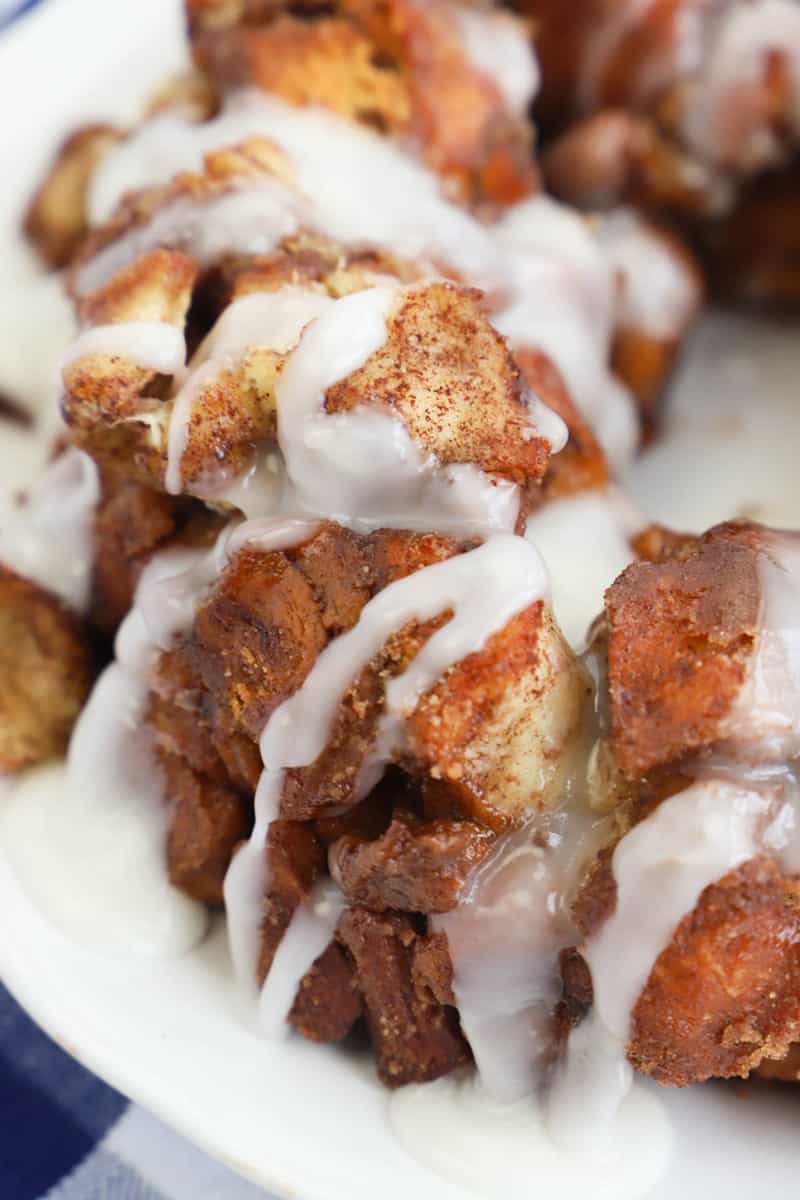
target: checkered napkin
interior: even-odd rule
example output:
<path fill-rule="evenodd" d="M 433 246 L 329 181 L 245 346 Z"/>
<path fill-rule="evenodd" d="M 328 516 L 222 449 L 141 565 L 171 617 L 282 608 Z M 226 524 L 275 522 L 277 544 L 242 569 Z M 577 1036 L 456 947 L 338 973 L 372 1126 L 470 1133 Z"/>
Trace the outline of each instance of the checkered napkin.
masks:
<path fill-rule="evenodd" d="M 0 984 L 0 1199 L 5 1200 L 270 1200 L 266 1193 L 229 1172 L 73 1061 L 32 1023 Z"/>
<path fill-rule="evenodd" d="M 17 16 L 35 6 L 41 0 L 0 0 L 0 30 Z"/>

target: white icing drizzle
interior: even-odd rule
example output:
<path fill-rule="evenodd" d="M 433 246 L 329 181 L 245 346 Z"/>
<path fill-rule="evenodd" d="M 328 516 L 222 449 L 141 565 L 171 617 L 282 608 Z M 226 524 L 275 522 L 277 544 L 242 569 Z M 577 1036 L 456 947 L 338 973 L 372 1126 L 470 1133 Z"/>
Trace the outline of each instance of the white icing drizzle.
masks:
<path fill-rule="evenodd" d="M 247 522 L 224 529 L 211 551 L 176 547 L 154 556 L 142 573 L 131 610 L 119 630 L 115 645 L 115 661 L 102 673 L 73 731 L 66 768 L 58 768 L 58 783 L 39 772 L 24 780 L 3 818 L 15 867 L 35 900 L 72 938 L 89 944 L 159 956 L 181 953 L 200 941 L 207 927 L 207 909 L 170 886 L 163 857 L 168 818 L 162 775 L 145 718 L 151 670 L 160 651 L 171 647 L 176 636 L 190 630 L 197 605 L 232 556 L 246 543 L 267 551 L 291 547 L 314 533 L 315 523 L 280 520 Z M 65 889 L 64 872 L 72 869 L 79 875 Z M 30 844 L 37 845 L 37 854 L 29 854 Z"/>
<path fill-rule="evenodd" d="M 471 533 L 514 528 L 519 506 L 518 488 L 504 481 L 493 481 L 470 463 L 442 468 L 432 456 L 424 459 L 400 420 L 388 413 L 362 407 L 345 413 L 325 414 L 323 407 L 326 390 L 361 366 L 386 340 L 386 318 L 401 294 L 396 288 L 382 287 L 359 292 L 333 303 L 305 330 L 299 345 L 284 367 L 277 388 L 279 440 L 296 503 L 302 511 L 328 514 L 335 520 L 361 531 L 387 526 Z"/>
<path fill-rule="evenodd" d="M 558 960 L 561 949 L 575 942 L 575 932 L 563 899 L 577 870 L 593 843 L 591 814 L 587 810 L 585 818 L 576 811 L 533 821 L 531 825 L 504 837 L 490 858 L 479 868 L 455 910 L 432 919 L 432 928 L 446 934 L 454 971 L 453 985 L 461 1024 L 473 1052 L 482 1087 L 493 1101 L 509 1105 L 537 1091 L 552 1042 L 552 1015 L 560 994 Z"/>
<path fill-rule="evenodd" d="M 62 371 L 83 358 L 96 355 L 125 358 L 137 366 L 168 375 L 174 374 L 184 367 L 186 358 L 186 346 L 183 330 L 167 322 L 153 321 L 128 321 L 91 327 L 81 334 L 69 348 L 62 360 Z"/>
<path fill-rule="evenodd" d="M 553 582 L 553 610 L 560 627 L 575 650 L 585 649 L 587 630 L 602 608 L 605 590 L 633 559 L 631 539 L 647 522 L 618 487 L 610 485 L 602 489 L 586 491 L 551 501 L 532 514 L 527 523 L 525 535 L 541 553 Z"/>
<path fill-rule="evenodd" d="M 527 112 L 539 87 L 540 79 L 539 66 L 524 27 L 509 14 L 494 11 L 478 10 L 458 4 L 453 8 L 458 30 L 463 47 L 473 67 L 495 85 L 501 93 L 510 111 L 521 116 Z"/>
<path fill-rule="evenodd" d="M 516 1200 L 560 1197 L 564 1200 L 636 1200 L 649 1195 L 667 1168 L 673 1148 L 669 1120 L 659 1098 L 641 1082 L 629 1093 L 603 1146 L 593 1153 L 573 1154 L 554 1143 L 548 1132 L 541 1105 L 531 1095 L 508 1106 L 491 1099 L 478 1078 L 453 1073 L 432 1083 L 398 1088 L 389 1098 L 389 1120 L 399 1141 L 414 1158 L 459 1187 L 458 1194 L 477 1194 L 492 1200 Z M 582 1120 L 580 1107 L 573 1119 Z"/>
<path fill-rule="evenodd" d="M 496 307 L 495 324 L 516 346 L 539 346 L 554 359 L 579 406 L 596 429 L 615 464 L 630 456 L 636 443 L 636 415 L 630 395 L 607 369 L 615 299 L 611 272 L 586 222 L 551 200 L 540 196 L 516 206 L 495 226 L 487 226 L 443 197 L 437 177 L 389 140 L 322 110 L 293 107 L 263 93 L 243 92 L 232 98 L 219 118 L 193 125 L 174 112 L 156 117 L 103 160 L 93 186 L 94 219 L 107 214 L 124 190 L 164 181 L 181 169 L 199 169 L 204 151 L 258 134 L 274 141 L 287 158 L 299 196 L 278 185 L 270 193 L 263 227 L 252 217 L 264 246 L 301 222 L 344 245 L 381 247 L 403 258 L 439 268 L 486 291 Z M 201 257 L 225 243 L 227 221 L 202 202 L 192 214 L 183 200 L 177 214 L 168 208 L 161 233 L 171 245 L 180 240 L 183 221 L 204 231 L 205 243 L 193 232 L 182 243 L 191 250 L 194 239 Z M 101 253 L 117 269 L 140 245 L 152 243 L 146 231 L 139 231 Z M 96 276 L 85 276 L 94 286 L 109 268 L 101 263 Z M 285 220 L 276 216 L 285 195 L 287 210 Z"/>
<path fill-rule="evenodd" d="M 600 245 L 619 281 L 617 323 L 622 327 L 632 328 L 662 340 L 677 340 L 698 308 L 700 301 L 699 288 L 688 266 L 666 239 L 647 226 L 636 213 L 628 209 L 618 209 L 599 219 L 596 230 Z"/>
<path fill-rule="evenodd" d="M 504 254 L 510 294 L 509 303 L 492 317 L 494 325 L 516 346 L 538 346 L 557 366 L 574 400 L 596 432 L 613 467 L 630 458 L 638 440 L 638 421 L 631 395 L 611 373 L 608 364 L 616 300 L 612 269 L 588 224 L 579 215 L 545 196 L 529 199 L 509 210 L 493 229 L 494 240 Z"/>
<path fill-rule="evenodd" d="M 666 801 L 620 840 L 611 859 L 617 890 L 616 910 L 581 949 L 593 975 L 594 1003 L 590 1014 L 570 1035 L 566 1056 L 555 1078 L 548 1101 L 550 1129 L 558 1143 L 580 1149 L 601 1142 L 631 1084 L 632 1070 L 625 1057 L 633 1010 L 660 953 L 665 949 L 682 919 L 694 909 L 704 889 L 755 856 L 764 844 L 772 801 L 768 793 L 742 783 L 713 778 L 701 780 Z M 767 839 L 774 851 L 791 832 L 791 823 L 772 819 Z M 581 1122 L 575 1122 L 575 1111 L 581 1111 Z"/>
<path fill-rule="evenodd" d="M 276 179 L 249 179 L 232 184 L 230 190 L 206 199 L 179 198 L 159 209 L 147 223 L 137 226 L 102 249 L 79 270 L 76 281 L 77 290 L 84 295 L 104 286 L 119 270 L 156 247 L 174 249 L 192 255 L 202 266 L 225 254 L 262 255 L 270 253 L 280 241 L 296 232 L 301 225 L 311 223 L 311 208 L 299 193 Z M 205 127 L 188 124 L 187 131 Z M 159 125 L 164 118 L 155 118 L 153 124 Z"/>
<path fill-rule="evenodd" d="M 225 370 L 234 368 L 251 350 L 262 349 L 284 353 L 296 344 L 305 325 L 332 303 L 327 297 L 313 291 L 294 287 L 287 287 L 273 293 L 260 293 L 242 297 L 232 303 L 223 313 L 193 359 L 184 377 L 178 379 L 178 390 L 173 402 L 168 435 L 168 458 L 165 482 L 168 493 L 179 494 L 183 491 L 181 461 L 186 448 L 193 405 L 197 396 Z"/>
<path fill-rule="evenodd" d="M 245 355 L 260 348 L 285 353 L 295 347 L 284 364 L 276 390 L 280 462 L 268 453 L 263 463 L 231 485 L 212 482 L 202 493 L 205 498 L 244 504 L 247 512 L 296 512 L 329 517 L 361 533 L 382 527 L 459 532 L 465 535 L 514 530 L 519 510 L 519 488 L 506 480 L 491 478 L 472 464 L 440 465 L 434 456 L 423 456 L 400 419 L 390 412 L 364 407 L 333 415 L 323 411 L 326 390 L 358 369 L 386 340 L 386 316 L 403 294 L 396 285 L 370 288 L 335 301 L 320 293 L 297 287 L 243 297 L 226 310 L 180 382 L 169 423 L 167 489 L 177 495 L 184 489 L 180 466 L 186 448 L 193 405 L 201 391 Z M 565 442 L 566 430 L 559 417 L 531 396 L 529 404 L 530 436 L 549 436 L 558 450 Z"/>
<path fill-rule="evenodd" d="M 294 913 L 291 922 L 278 947 L 259 999 L 258 1014 L 259 1029 L 268 1037 L 278 1038 L 288 1033 L 287 1017 L 296 996 L 299 983 L 332 940 L 340 918 L 346 907 L 344 896 L 332 880 L 327 878 L 319 881 Z"/>
<path fill-rule="evenodd" d="M 498 533 L 479 548 L 421 570 L 388 586 L 365 606 L 355 627 L 331 642 L 319 656 L 302 686 L 272 714 L 261 738 L 261 753 L 265 766 L 256 794 L 256 823 L 250 840 L 237 852 L 224 882 L 231 952 L 235 970 L 245 989 L 253 990 L 260 940 L 261 903 L 268 884 L 264 850 L 269 824 L 278 817 L 285 770 L 312 764 L 325 748 L 337 705 L 351 682 L 380 649 L 389 636 L 413 620 L 425 621 L 448 609 L 455 615 L 427 641 L 404 674 L 390 681 L 385 690 L 385 712 L 369 783 L 385 763 L 402 744 L 404 720 L 420 699 L 454 664 L 481 648 L 492 634 L 503 628 L 514 615 L 549 592 L 545 568 L 535 549 L 522 539 Z M 281 994 L 294 993 L 288 983 L 281 983 Z"/>
<path fill-rule="evenodd" d="M 751 657 L 745 681 L 725 722 L 724 736 L 734 744 L 738 753 L 750 761 L 777 762 L 789 760 L 800 754 L 800 534 L 763 531 L 763 551 L 757 556 L 761 601 L 755 650 Z"/>
<path fill-rule="evenodd" d="M 13 514 L 0 531 L 0 562 L 59 597 L 67 606 L 78 612 L 84 612 L 88 604 L 94 558 L 92 519 L 100 494 L 98 474 L 93 460 L 77 449 L 71 447 L 51 463 L 33 489 L 26 503 Z"/>
<path fill-rule="evenodd" d="M 286 157 L 298 191 L 309 207 L 310 221 L 317 231 L 349 246 L 378 245 L 414 261 L 445 261 L 467 278 L 484 281 L 493 289 L 500 282 L 494 265 L 490 234 L 466 212 L 442 197 L 437 177 L 387 139 L 322 109 L 296 107 L 258 91 L 244 91 L 231 98 L 221 114 L 209 122 L 191 124 L 179 113 L 165 113 L 156 117 L 105 158 L 91 184 L 90 211 L 93 224 L 108 217 L 122 193 L 130 189 L 166 182 L 179 170 L 199 170 L 204 153 L 257 135 L 274 141 Z M 291 198 L 291 209 L 296 212 L 296 200 Z"/>

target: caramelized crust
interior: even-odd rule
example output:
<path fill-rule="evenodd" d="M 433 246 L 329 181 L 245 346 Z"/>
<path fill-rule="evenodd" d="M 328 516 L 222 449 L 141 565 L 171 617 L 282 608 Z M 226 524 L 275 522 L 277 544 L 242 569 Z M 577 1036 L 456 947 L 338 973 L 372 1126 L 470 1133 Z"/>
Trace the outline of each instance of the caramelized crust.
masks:
<path fill-rule="evenodd" d="M 82 622 L 68 611 L 53 594 L 0 565 L 0 770 L 12 771 L 57 757 L 64 752 L 70 733 L 94 681 L 95 665 L 88 630 Z"/>
<path fill-rule="evenodd" d="M 349 1034 L 362 1015 L 363 1003 L 351 958 L 336 942 L 332 942 L 312 966 L 302 980 L 288 1018 L 289 1023 L 306 1039 L 322 1043 L 340 1042 Z"/>
<path fill-rule="evenodd" d="M 800 885 L 797 880 L 784 878 L 771 860 L 758 857 L 705 890 L 693 912 L 681 922 L 668 948 L 661 953 L 635 1008 L 628 1056 L 636 1068 L 664 1083 L 681 1085 L 714 1077 L 745 1076 L 765 1059 L 782 1059 L 800 1031 Z"/>
<path fill-rule="evenodd" d="M 420 939 L 411 917 L 398 913 L 377 914 L 357 906 L 345 911 L 336 934 L 352 956 L 364 1001 L 365 1013 L 381 1080 L 388 1087 L 395 1088 L 410 1082 L 430 1081 L 470 1061 L 469 1049 L 459 1030 L 456 1015 L 453 1010 L 437 1002 L 429 987 L 415 987 L 413 969 L 415 948 Z"/>
<path fill-rule="evenodd" d="M 151 675 L 147 720 L 154 733 L 157 747 L 164 756 L 179 758 L 192 770 L 219 784 L 229 783 L 229 773 L 216 746 L 216 730 L 203 682 L 196 668 L 191 646 L 180 643 L 173 649 L 161 654 Z"/>
<path fill-rule="evenodd" d="M 269 828 L 266 847 L 268 883 L 263 909 L 262 934 L 257 973 L 259 985 L 264 983 L 279 945 L 296 909 L 310 893 L 314 884 L 325 871 L 324 851 L 310 823 L 277 820 L 272 822 Z"/>
<path fill-rule="evenodd" d="M 312 588 L 297 567 L 283 553 L 266 554 L 244 549 L 223 575 L 211 599 L 200 606 L 195 621 L 194 632 L 202 679 L 219 706 L 224 706 L 229 725 L 257 741 L 272 712 L 303 682 L 327 640 Z"/>
<path fill-rule="evenodd" d="M 693 910 L 679 923 L 668 946 L 659 955 L 634 1008 L 627 1056 L 636 1069 L 665 1084 L 682 1086 L 715 1077 L 746 1076 L 763 1062 L 771 1072 L 773 1059 L 783 1060 L 800 1029 L 800 953 L 800 883 L 785 875 L 772 859 L 759 855 L 705 889 Z M 583 883 L 572 911 L 574 920 L 586 939 L 598 931 L 616 907 L 616 884 L 611 864 L 615 842 L 601 851 Z M 591 976 L 582 957 L 574 950 L 561 957 L 565 996 L 559 1018 L 566 1028 L 580 1020 L 592 1001 Z M 635 820 L 641 820 L 655 804 L 687 786 L 690 780 L 670 776 L 644 790 Z"/>
<path fill-rule="evenodd" d="M 133 482 L 105 478 L 102 497 L 94 517 L 95 556 L 90 609 L 91 623 L 106 634 L 113 634 L 131 607 L 134 591 L 142 570 L 154 554 L 176 543 L 189 547 L 210 546 L 222 527 L 222 519 L 193 500 L 172 498 Z"/>
<path fill-rule="evenodd" d="M 755 531 L 746 525 L 722 525 L 695 541 L 679 559 L 631 565 L 605 594 L 609 631 L 608 655 L 612 745 L 619 767 L 630 779 L 712 744 L 724 734 L 724 722 L 743 683 L 757 630 L 760 600 Z"/>
<path fill-rule="evenodd" d="M 379 912 L 395 909 L 407 912 L 442 913 L 455 908 L 468 877 L 491 849 L 495 839 L 491 831 L 470 821 L 437 820 L 419 823 L 397 816 L 383 835 L 371 842 L 348 836 L 342 837 L 330 847 L 328 854 L 329 868 L 332 876 L 351 903 Z"/>
<path fill-rule="evenodd" d="M 687 556 L 691 557 L 696 545 L 697 539 L 695 535 L 684 534 L 660 525 L 654 524 L 646 527 L 632 539 L 632 546 L 638 560 L 654 563 L 658 563 L 668 559 L 679 559 Z"/>
<path fill-rule="evenodd" d="M 538 507 L 550 500 L 574 494 L 581 491 L 603 487 L 608 481 L 609 473 L 605 455 L 591 427 L 576 407 L 558 370 L 549 358 L 539 350 L 525 347 L 515 350 L 514 358 L 528 388 L 564 421 L 568 431 L 568 441 L 563 449 L 550 458 L 544 477 L 533 485 L 526 485 L 524 508 L 532 509 Z"/>
<path fill-rule="evenodd" d="M 800 1082 L 800 1046 L 793 1044 L 785 1057 L 777 1060 L 773 1059 L 764 1059 L 760 1064 L 755 1073 L 759 1078 L 777 1082 L 790 1083 Z"/>
<path fill-rule="evenodd" d="M 210 905 L 223 905 L 223 883 L 235 847 L 249 834 L 252 823 L 252 806 L 233 790 L 195 772 L 182 760 L 174 756 L 161 755 L 170 812 L 167 840 L 167 864 L 171 882 L 191 897 Z"/>
<path fill-rule="evenodd" d="M 446 935 L 438 932 L 429 932 L 426 936 L 417 938 L 413 945 L 412 976 L 415 990 L 422 995 L 429 994 L 438 1004 L 455 1008 L 456 1000 L 453 988 L 453 966 Z"/>
<path fill-rule="evenodd" d="M 218 755 L 227 736 L 235 734 L 256 742 L 274 709 L 300 687 L 333 633 L 354 623 L 365 603 L 390 583 L 467 548 L 447 538 L 385 530 L 362 538 L 333 526 L 325 526 L 296 551 L 269 554 L 245 548 L 230 565 L 209 599 L 200 606 L 185 652 L 209 696 L 207 710 Z M 480 650 L 452 668 L 420 701 L 407 721 L 408 749 L 400 764 L 411 773 L 432 781 L 449 793 L 451 809 L 503 830 L 556 796 L 562 761 L 578 729 L 588 683 L 548 612 L 538 603 L 517 616 Z M 445 613 L 431 621 L 411 624 L 392 634 L 372 661 L 358 671 L 337 707 L 325 749 L 312 765 L 287 770 L 280 811 L 287 820 L 307 820 L 350 808 L 356 802 L 360 771 L 371 749 L 383 707 L 386 680 L 403 672 L 426 641 L 449 617 Z M 351 573 L 341 576 L 337 568 L 344 559 Z"/>

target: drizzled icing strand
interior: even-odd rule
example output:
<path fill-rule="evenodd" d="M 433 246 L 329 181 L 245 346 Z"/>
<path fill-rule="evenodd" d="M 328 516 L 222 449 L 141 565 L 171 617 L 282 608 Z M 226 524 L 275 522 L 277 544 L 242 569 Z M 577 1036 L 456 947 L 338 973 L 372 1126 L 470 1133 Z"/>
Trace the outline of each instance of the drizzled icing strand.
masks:
<path fill-rule="evenodd" d="M 225 254 L 262 255 L 270 253 L 282 239 L 295 233 L 301 225 L 311 224 L 311 209 L 302 196 L 276 180 L 249 180 L 233 183 L 229 191 L 202 201 L 186 198 L 173 201 L 157 211 L 150 219 L 98 251 L 76 274 L 76 286 L 79 294 L 86 294 L 105 286 L 116 273 L 139 257 L 156 248 L 165 247 L 185 252 L 204 265 Z"/>
<path fill-rule="evenodd" d="M 701 780 L 660 804 L 653 814 L 639 823 L 617 844 L 612 862 L 617 894 L 615 911 L 581 949 L 592 973 L 594 1001 L 590 1015 L 571 1033 L 566 1054 L 548 1100 L 551 1132 L 559 1143 L 577 1148 L 601 1144 L 632 1082 L 632 1069 L 625 1058 L 634 1007 L 661 952 L 668 946 L 680 921 L 695 908 L 704 889 L 755 856 L 764 847 L 779 853 L 790 845 L 795 828 L 794 798 L 774 800 L 767 789 L 719 779 Z M 574 1120 L 577 1105 L 585 1116 L 579 1124 Z M 642 903 L 647 896 L 659 898 L 657 903 Z"/>
<path fill-rule="evenodd" d="M 230 99 L 220 117 L 197 125 L 174 113 L 161 114 L 106 157 L 93 183 L 93 219 L 107 216 L 120 196 L 129 189 L 166 181 L 178 170 L 199 170 L 204 152 L 257 135 L 271 139 L 286 156 L 297 193 L 277 183 L 263 194 L 264 214 L 259 218 L 261 199 L 249 204 L 243 193 L 250 187 L 260 197 L 262 184 L 240 184 L 233 194 L 207 202 L 177 201 L 155 217 L 156 236 L 139 229 L 110 246 L 82 270 L 81 287 L 94 286 L 155 241 L 196 251 L 203 262 L 226 244 L 267 250 L 302 224 L 346 246 L 378 247 L 486 290 L 494 308 L 494 324 L 517 346 L 540 346 L 554 361 L 615 464 L 629 457 L 636 443 L 635 409 L 627 392 L 611 375 L 608 364 L 615 298 L 611 271 L 586 222 L 546 197 L 536 197 L 514 207 L 497 226 L 486 226 L 442 196 L 438 178 L 385 138 L 319 109 L 293 107 L 263 93 L 243 92 Z M 230 213 L 241 205 L 247 218 L 239 224 Z"/>
<path fill-rule="evenodd" d="M 764 552 L 758 557 L 758 574 L 761 602 L 755 651 L 751 657 L 744 683 L 725 722 L 725 738 L 756 762 L 776 762 L 795 758 L 800 752 L 800 534 L 787 532 L 765 532 Z"/>
<path fill-rule="evenodd" d="M 66 369 L 82 358 L 97 355 L 125 358 L 137 366 L 171 376 L 184 367 L 186 357 L 186 346 L 183 330 L 166 322 L 154 321 L 130 321 L 91 327 L 83 332 L 70 347 L 62 359 L 62 370 Z"/>
<path fill-rule="evenodd" d="M 432 528 L 468 535 L 514 530 L 519 510 L 519 488 L 506 480 L 492 478 L 470 463 L 442 467 L 433 455 L 423 456 L 400 419 L 387 412 L 362 406 L 350 412 L 327 414 L 323 406 L 327 389 L 363 365 L 386 342 L 387 317 L 406 291 L 398 286 L 378 286 L 335 300 L 310 289 L 287 287 L 238 299 L 225 311 L 185 375 L 180 378 L 169 425 L 167 487 L 174 495 L 183 492 L 181 461 L 186 448 L 193 407 L 198 395 L 224 371 L 241 364 L 243 355 L 261 350 L 289 353 L 276 387 L 277 437 L 282 456 L 274 470 L 255 473 L 248 487 L 214 488 L 205 493 L 207 498 L 226 499 L 251 512 L 305 513 L 329 517 L 361 533 L 384 527 L 426 530 Z M 561 419 L 532 397 L 529 405 L 531 437 L 545 433 L 559 450 L 567 434 Z"/>
<path fill-rule="evenodd" d="M 328 298 L 315 292 L 298 288 L 283 288 L 276 292 L 250 295 L 238 299 L 225 310 L 193 360 L 190 370 L 178 380 L 178 391 L 174 398 L 168 436 L 168 459 L 165 483 L 169 493 L 180 494 L 183 490 L 181 462 L 187 444 L 193 404 L 202 389 L 214 381 L 223 370 L 232 368 L 251 350 L 258 348 L 284 353 L 295 346 L 305 325 L 322 312 L 331 302 Z"/>
<path fill-rule="evenodd" d="M 92 519 L 100 494 L 98 473 L 93 460 L 77 449 L 71 447 L 51 463 L 17 514 L 5 524 L 0 532 L 0 562 L 59 597 L 71 609 L 83 614 L 88 606 L 94 558 Z"/>
<path fill-rule="evenodd" d="M 497 534 L 479 548 L 421 570 L 388 586 L 365 606 L 355 627 L 326 646 L 300 689 L 273 713 L 260 740 L 264 768 L 256 795 L 256 822 L 250 841 L 237 852 L 225 879 L 225 898 L 233 965 L 245 988 L 253 990 L 260 942 L 261 906 L 268 882 L 264 851 L 269 824 L 278 817 L 285 770 L 312 764 L 324 750 L 338 703 L 351 683 L 392 635 L 411 621 L 424 621 L 451 609 L 454 616 L 430 638 L 403 675 L 391 681 L 385 691 L 385 713 L 365 790 L 369 788 L 393 754 L 402 746 L 404 720 L 420 699 L 452 666 L 481 648 L 492 634 L 503 628 L 512 617 L 537 600 L 546 599 L 549 589 L 546 571 L 536 550 L 521 538 Z M 281 995 L 292 990 L 281 983 Z"/>
<path fill-rule="evenodd" d="M 562 900 L 576 871 L 576 862 L 587 855 L 592 821 L 587 811 L 586 820 L 549 822 L 533 819 L 528 826 L 504 837 L 490 859 L 481 867 L 455 910 L 432 919 L 432 927 L 446 935 L 454 972 L 453 983 L 461 1025 L 472 1050 L 483 1089 L 493 1100 L 508 1105 L 534 1093 L 541 1081 L 552 1042 L 552 1014 L 559 997 L 560 983 L 558 961 L 561 950 L 575 941 L 575 932 Z M 581 843 L 588 843 L 582 855 Z"/>

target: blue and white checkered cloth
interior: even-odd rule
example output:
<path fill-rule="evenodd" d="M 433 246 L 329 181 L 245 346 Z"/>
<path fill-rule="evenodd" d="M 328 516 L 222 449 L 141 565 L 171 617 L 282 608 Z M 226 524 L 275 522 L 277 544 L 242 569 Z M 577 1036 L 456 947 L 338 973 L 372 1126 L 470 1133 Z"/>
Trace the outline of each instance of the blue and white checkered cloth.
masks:
<path fill-rule="evenodd" d="M 0 1199 L 5 1200 L 269 1200 L 266 1193 L 212 1160 L 151 1116 L 82 1068 L 35 1026 L 0 984 Z"/>
<path fill-rule="evenodd" d="M 0 30 L 15 18 L 36 5 L 41 0 L 0 0 Z"/>

